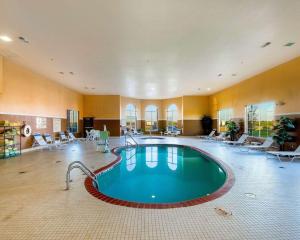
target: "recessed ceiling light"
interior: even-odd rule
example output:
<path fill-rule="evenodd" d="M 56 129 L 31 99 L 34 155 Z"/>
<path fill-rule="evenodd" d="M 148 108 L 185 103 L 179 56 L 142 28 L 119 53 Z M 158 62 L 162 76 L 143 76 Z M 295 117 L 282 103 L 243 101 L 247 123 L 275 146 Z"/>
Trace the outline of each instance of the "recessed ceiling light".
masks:
<path fill-rule="evenodd" d="M 88 90 L 88 87 L 87 86 L 83 87 L 87 90 Z"/>
<path fill-rule="evenodd" d="M 289 47 L 294 45 L 296 43 L 294 42 L 289 42 L 287 43 L 283 46 Z"/>
<path fill-rule="evenodd" d="M 208 91 L 209 91 L 212 89 L 210 88 L 205 89 Z"/>
<path fill-rule="evenodd" d="M 5 35 L 1 35 L 0 37 L 0 41 L 1 40 L 4 42 L 10 42 L 13 40 L 11 38 Z"/>
<path fill-rule="evenodd" d="M 201 88 L 198 88 L 198 91 L 201 91 Z"/>
<path fill-rule="evenodd" d="M 64 72 L 59 72 L 59 74 L 64 75 Z"/>
<path fill-rule="evenodd" d="M 95 87 L 90 88 L 93 90 L 95 90 Z"/>
<path fill-rule="evenodd" d="M 19 36 L 19 40 L 21 40 L 23 42 L 28 44 L 29 42 L 25 37 L 21 36 Z"/>
<path fill-rule="evenodd" d="M 221 77 L 223 75 L 220 73 L 219 72 L 218 77 Z"/>
<path fill-rule="evenodd" d="M 262 48 L 264 48 L 270 45 L 271 43 L 272 42 L 268 42 L 264 43 L 261 47 Z"/>
<path fill-rule="evenodd" d="M 238 74 L 233 73 L 235 74 L 232 74 L 232 76 L 236 76 Z"/>
<path fill-rule="evenodd" d="M 69 72 L 69 74 L 74 75 L 74 72 Z"/>

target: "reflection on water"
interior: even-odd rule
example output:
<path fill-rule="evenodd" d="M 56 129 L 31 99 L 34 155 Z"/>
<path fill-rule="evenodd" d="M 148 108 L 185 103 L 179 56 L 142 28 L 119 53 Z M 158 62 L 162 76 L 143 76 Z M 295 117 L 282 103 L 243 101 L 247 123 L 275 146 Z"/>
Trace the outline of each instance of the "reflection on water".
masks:
<path fill-rule="evenodd" d="M 146 165 L 150 168 L 155 168 L 158 164 L 158 147 L 154 146 L 156 147 L 150 146 L 152 147 L 146 147 Z"/>
<path fill-rule="evenodd" d="M 130 149 L 126 149 L 126 154 L 125 152 L 126 158 L 126 167 L 128 171 L 132 171 L 136 166 L 136 148 L 128 148 Z"/>
<path fill-rule="evenodd" d="M 175 171 L 177 169 L 178 159 L 178 148 L 176 147 L 168 147 L 167 150 L 168 151 L 167 154 L 168 167 L 172 170 Z"/>

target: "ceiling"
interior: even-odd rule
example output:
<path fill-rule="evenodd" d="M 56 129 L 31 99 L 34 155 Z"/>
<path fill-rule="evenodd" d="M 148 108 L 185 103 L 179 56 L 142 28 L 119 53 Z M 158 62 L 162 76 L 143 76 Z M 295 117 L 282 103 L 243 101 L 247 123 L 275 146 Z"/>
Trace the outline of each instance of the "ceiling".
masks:
<path fill-rule="evenodd" d="M 89 94 L 115 94 L 138 98 L 167 98 L 185 95 L 206 95 L 216 92 L 270 68 L 300 55 L 300 0 L 218 0 L 214 1 L 204 0 L 125 0 L 89 0 L 85 1 L 75 0 L 53 0 L 49 1 L 23 0 L 0 0 L 0 35 L 8 35 L 14 40 L 8 43 L 0 42 L 0 53 L 50 78 L 82 93 Z M 289 42 L 297 42 L 291 47 L 282 46 Z M 267 42 L 272 42 L 267 48 L 260 47 Z M 29 43 L 19 40 L 20 35 L 30 42 Z"/>

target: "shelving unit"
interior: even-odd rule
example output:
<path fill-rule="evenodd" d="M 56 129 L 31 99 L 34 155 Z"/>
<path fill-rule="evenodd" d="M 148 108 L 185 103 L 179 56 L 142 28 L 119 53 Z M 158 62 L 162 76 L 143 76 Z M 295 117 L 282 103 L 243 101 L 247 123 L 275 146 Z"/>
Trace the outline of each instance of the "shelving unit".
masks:
<path fill-rule="evenodd" d="M 21 155 L 21 126 L 12 126 L 0 125 L 0 159 L 3 159 L 17 156 Z"/>

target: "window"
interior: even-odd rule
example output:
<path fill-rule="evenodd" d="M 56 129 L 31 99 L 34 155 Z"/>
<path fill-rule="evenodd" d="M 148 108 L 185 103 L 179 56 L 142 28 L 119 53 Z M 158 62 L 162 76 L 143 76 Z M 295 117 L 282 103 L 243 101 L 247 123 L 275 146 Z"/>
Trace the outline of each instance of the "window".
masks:
<path fill-rule="evenodd" d="M 78 132 L 78 124 L 79 112 L 74 110 L 67 110 L 67 130 L 70 132 L 74 133 Z"/>
<path fill-rule="evenodd" d="M 167 125 L 168 129 L 171 128 L 177 127 L 178 116 L 178 112 L 177 107 L 175 104 L 173 104 L 169 106 L 167 110 Z"/>
<path fill-rule="evenodd" d="M 145 112 L 145 129 L 146 131 L 153 130 L 157 130 L 158 128 L 158 110 L 156 106 L 154 105 L 150 105 L 146 107 Z"/>
<path fill-rule="evenodd" d="M 219 128 L 219 132 L 223 132 L 227 131 L 226 127 L 225 126 L 226 121 L 228 121 L 232 119 L 233 115 L 233 109 L 223 109 L 219 111 L 218 124 Z"/>
<path fill-rule="evenodd" d="M 136 107 L 132 104 L 128 104 L 126 107 L 125 117 L 126 121 L 126 127 L 128 127 L 130 129 L 136 129 L 136 123 L 137 119 L 136 112 Z"/>
<path fill-rule="evenodd" d="M 43 117 L 37 117 L 36 120 L 36 128 L 39 129 L 46 129 L 47 127 L 47 118 Z"/>
<path fill-rule="evenodd" d="M 250 136 L 261 137 L 267 137 L 271 135 L 274 121 L 275 109 L 275 103 L 273 102 L 267 102 L 265 103 L 249 105 L 246 108 L 246 129 L 248 133 Z"/>

